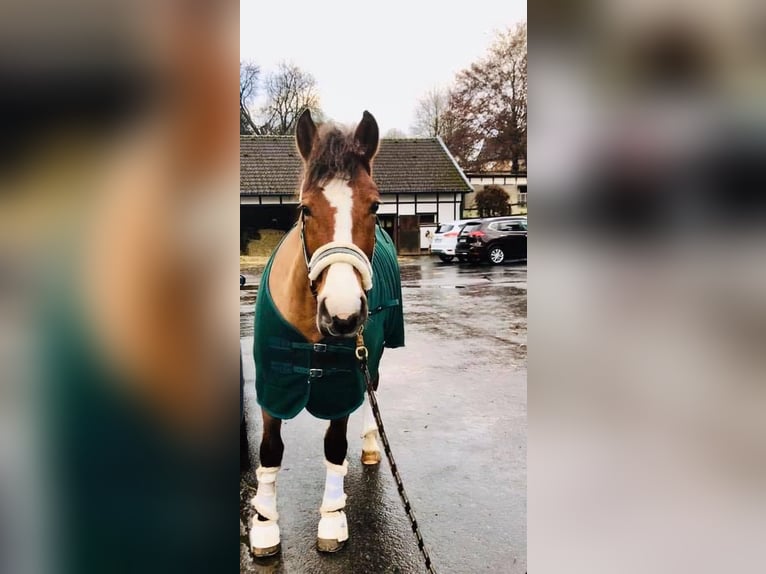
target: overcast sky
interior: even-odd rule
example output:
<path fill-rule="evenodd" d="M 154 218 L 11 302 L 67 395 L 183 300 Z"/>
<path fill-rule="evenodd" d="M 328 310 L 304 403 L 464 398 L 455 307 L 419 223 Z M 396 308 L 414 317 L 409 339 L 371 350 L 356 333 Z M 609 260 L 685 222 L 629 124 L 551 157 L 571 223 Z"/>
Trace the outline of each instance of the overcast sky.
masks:
<path fill-rule="evenodd" d="M 366 108 L 375 116 L 383 134 L 393 128 L 409 133 L 417 100 L 431 88 L 449 86 L 456 73 L 483 55 L 494 37 L 494 32 L 526 19 L 526 0 L 465 0 L 457 2 L 425 0 L 354 1 L 350 0 L 317 0 L 299 7 L 293 2 L 283 1 L 241 0 L 240 29 L 241 60 L 257 63 L 266 74 L 282 60 L 291 61 L 316 77 L 323 111 L 332 119 L 345 123 L 356 123 Z"/>

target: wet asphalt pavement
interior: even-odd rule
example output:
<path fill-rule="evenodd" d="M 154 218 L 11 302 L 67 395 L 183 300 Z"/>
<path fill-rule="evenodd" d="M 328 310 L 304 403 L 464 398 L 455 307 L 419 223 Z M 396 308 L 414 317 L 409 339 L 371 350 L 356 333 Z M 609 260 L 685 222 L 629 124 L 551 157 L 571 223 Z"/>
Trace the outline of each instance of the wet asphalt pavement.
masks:
<path fill-rule="evenodd" d="M 527 297 L 525 264 L 474 267 L 442 263 L 435 258 L 421 257 L 401 261 L 407 347 L 384 351 L 378 400 L 396 461 L 435 566 L 440 573 L 526 573 L 526 385 Z M 247 501 L 254 495 L 256 483 L 253 470 L 240 475 L 240 558 L 241 572 L 329 574 L 420 573 L 425 569 L 385 458 L 377 468 L 361 465 L 361 413 L 354 413 L 349 423 L 349 469 L 345 484 L 350 537 L 344 549 L 333 555 L 322 555 L 315 550 L 317 522 L 324 484 L 323 437 L 327 423 L 304 412 L 283 424 L 284 457 L 278 485 L 282 553 L 268 560 L 254 560 L 247 549 L 247 527 L 251 514 Z M 252 346 L 253 303 L 260 272 L 246 274 L 248 289 L 241 291 L 241 334 L 245 379 L 245 406 L 252 464 L 255 469 L 260 435 L 260 414 L 255 397 Z"/>

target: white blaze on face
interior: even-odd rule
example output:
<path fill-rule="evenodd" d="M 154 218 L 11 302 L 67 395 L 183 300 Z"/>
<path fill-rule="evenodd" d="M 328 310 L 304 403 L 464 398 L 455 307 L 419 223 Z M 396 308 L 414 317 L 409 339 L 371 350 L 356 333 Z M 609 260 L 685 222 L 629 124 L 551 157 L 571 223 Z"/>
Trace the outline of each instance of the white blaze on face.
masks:
<path fill-rule="evenodd" d="M 363 293 L 352 264 L 338 262 L 330 265 L 326 272 L 326 277 L 319 298 L 325 297 L 325 304 L 330 316 L 345 319 L 352 315 L 360 312 Z M 324 194 L 330 204 L 335 210 L 335 224 L 333 241 L 338 242 L 352 243 L 352 190 L 346 181 L 335 179 L 325 186 Z"/>

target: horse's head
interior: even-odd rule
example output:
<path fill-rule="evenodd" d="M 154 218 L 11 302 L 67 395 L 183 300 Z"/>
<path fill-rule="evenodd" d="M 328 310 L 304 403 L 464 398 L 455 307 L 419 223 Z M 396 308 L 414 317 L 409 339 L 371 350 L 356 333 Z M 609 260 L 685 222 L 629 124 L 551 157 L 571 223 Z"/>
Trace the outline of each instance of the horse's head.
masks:
<path fill-rule="evenodd" d="M 331 125 L 316 126 L 307 110 L 299 118 L 296 129 L 297 146 L 303 159 L 304 169 L 300 200 L 300 208 L 303 240 L 309 276 L 317 301 L 317 327 L 324 336 L 353 337 L 368 315 L 366 293 L 372 287 L 372 269 L 371 264 L 375 243 L 375 221 L 380 199 L 377 188 L 372 179 L 372 162 L 378 147 L 379 128 L 372 115 L 365 111 L 362 120 L 354 130 L 347 132 Z"/>

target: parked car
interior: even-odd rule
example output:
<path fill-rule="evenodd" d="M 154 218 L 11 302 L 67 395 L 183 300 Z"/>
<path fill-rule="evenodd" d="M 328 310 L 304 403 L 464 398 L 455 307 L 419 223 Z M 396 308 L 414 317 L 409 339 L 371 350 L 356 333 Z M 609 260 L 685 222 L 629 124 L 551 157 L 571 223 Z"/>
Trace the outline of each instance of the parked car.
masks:
<path fill-rule="evenodd" d="M 442 261 L 447 262 L 452 261 L 455 256 L 455 250 L 459 234 L 465 225 L 469 223 L 479 223 L 478 219 L 474 220 L 458 220 L 445 223 L 440 223 L 434 234 L 431 245 L 431 253 L 439 256 Z"/>
<path fill-rule="evenodd" d="M 460 261 L 488 261 L 493 264 L 498 264 L 508 261 L 527 260 L 527 218 L 523 216 L 489 218 L 467 223 L 460 232 L 455 250 L 456 255 Z"/>

